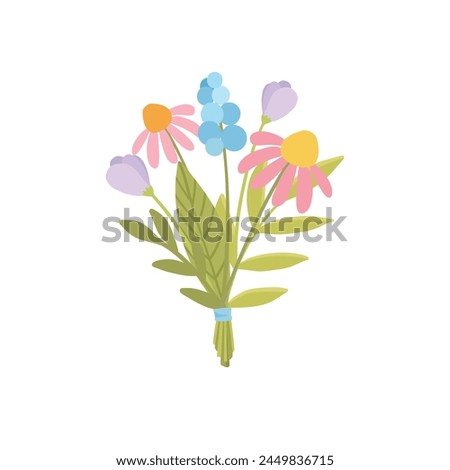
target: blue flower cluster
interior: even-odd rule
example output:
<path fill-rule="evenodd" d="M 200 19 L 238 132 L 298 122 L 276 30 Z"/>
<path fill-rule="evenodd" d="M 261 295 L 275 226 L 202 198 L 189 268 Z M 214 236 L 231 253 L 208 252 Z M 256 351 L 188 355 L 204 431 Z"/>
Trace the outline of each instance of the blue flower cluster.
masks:
<path fill-rule="evenodd" d="M 205 146 L 207 153 L 212 156 L 217 156 L 221 154 L 224 148 L 231 151 L 237 151 L 242 149 L 246 143 L 247 139 L 247 135 L 241 127 L 236 125 L 240 117 L 240 109 L 236 104 L 228 102 L 230 93 L 228 89 L 222 85 L 222 76 L 216 72 L 211 72 L 200 84 L 200 89 L 197 95 L 198 102 L 203 105 L 201 116 L 204 123 L 200 125 L 198 135 L 200 140 Z"/>

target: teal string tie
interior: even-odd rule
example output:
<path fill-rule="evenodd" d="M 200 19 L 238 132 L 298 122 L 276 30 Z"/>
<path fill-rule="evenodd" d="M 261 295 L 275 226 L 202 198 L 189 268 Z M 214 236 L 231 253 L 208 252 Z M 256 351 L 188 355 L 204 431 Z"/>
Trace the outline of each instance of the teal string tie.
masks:
<path fill-rule="evenodd" d="M 232 308 L 216 308 L 218 309 L 214 309 L 214 312 L 215 320 L 219 322 L 225 322 L 230 321 L 232 320 L 231 309 Z"/>

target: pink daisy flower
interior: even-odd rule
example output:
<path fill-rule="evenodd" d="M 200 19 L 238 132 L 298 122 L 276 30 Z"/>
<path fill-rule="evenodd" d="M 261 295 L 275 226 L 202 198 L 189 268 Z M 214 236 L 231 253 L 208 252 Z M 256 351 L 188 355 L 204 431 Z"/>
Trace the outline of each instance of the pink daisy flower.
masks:
<path fill-rule="evenodd" d="M 197 137 L 199 125 L 189 119 L 182 116 L 193 115 L 195 111 L 194 107 L 190 105 L 182 105 L 176 106 L 170 109 L 160 104 L 149 104 L 143 108 L 143 119 L 146 129 L 139 134 L 132 147 L 132 152 L 135 156 L 147 141 L 147 157 L 150 165 L 155 169 L 159 163 L 159 153 L 160 143 L 165 154 L 168 160 L 173 163 L 177 163 L 178 157 L 169 135 L 180 145 L 188 150 L 194 150 L 194 144 L 178 127 L 182 128 L 189 131 Z"/>
<path fill-rule="evenodd" d="M 275 190 L 272 201 L 273 206 L 281 206 L 287 199 L 294 183 L 295 176 L 297 176 L 297 193 L 296 198 L 297 208 L 300 213 L 306 212 L 311 204 L 313 188 L 313 177 L 322 191 L 329 198 L 332 194 L 332 187 L 327 177 L 316 164 L 318 157 L 318 144 L 316 136 L 312 132 L 304 130 L 293 134 L 284 139 L 277 135 L 267 132 L 255 132 L 250 139 L 254 145 L 263 145 L 267 147 L 255 151 L 246 156 L 240 163 L 238 168 L 241 173 L 246 173 L 251 169 L 263 163 L 273 160 L 252 179 L 250 186 L 254 189 L 258 189 L 266 185 L 275 178 L 284 170 Z"/>

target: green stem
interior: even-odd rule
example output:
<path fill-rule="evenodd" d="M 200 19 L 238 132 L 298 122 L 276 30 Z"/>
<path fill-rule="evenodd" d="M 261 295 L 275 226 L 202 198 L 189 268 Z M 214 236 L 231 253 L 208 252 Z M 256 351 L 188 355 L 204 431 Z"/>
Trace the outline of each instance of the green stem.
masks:
<path fill-rule="evenodd" d="M 225 225 L 224 229 L 225 241 L 225 258 L 224 262 L 225 270 L 224 281 L 224 285 L 222 301 L 224 302 L 224 306 L 226 306 L 226 287 L 230 274 L 230 266 L 229 261 L 230 255 L 229 238 L 229 234 L 228 232 L 229 226 L 228 222 L 230 218 L 230 197 L 229 174 L 228 168 L 227 153 L 225 147 L 223 150 L 224 173 L 225 177 L 225 188 L 226 210 Z M 223 130 L 223 126 L 224 125 L 220 124 L 221 129 Z"/>
<path fill-rule="evenodd" d="M 179 158 L 182 163 L 186 166 L 186 164 L 176 143 L 174 139 L 170 133 L 166 128 L 165 131 L 169 137 Z"/>
<path fill-rule="evenodd" d="M 248 235 L 245 240 L 232 272 L 226 289 L 226 297 L 227 301 L 228 301 L 239 266 L 243 259 L 248 248 L 254 237 L 254 230 L 259 223 L 262 221 L 260 220 L 265 208 L 272 196 L 281 178 L 284 173 L 289 165 L 289 163 L 286 163 L 272 186 L 255 218 L 256 218 L 256 222 L 252 220 L 250 233 Z M 267 214 L 262 220 L 263 221 L 267 220 L 269 214 Z"/>
<path fill-rule="evenodd" d="M 246 172 L 243 177 L 238 202 L 236 220 L 236 227 L 233 226 L 233 236 L 231 243 L 233 243 L 234 253 L 237 253 L 239 242 L 238 243 L 239 238 L 240 224 L 240 216 L 242 211 L 243 201 L 245 193 L 247 186 L 249 176 L 249 172 Z M 261 132 L 266 124 L 271 121 L 267 121 L 262 115 L 261 119 L 261 123 L 258 132 Z M 252 145 L 250 152 L 251 153 L 255 152 L 256 145 Z M 236 233 L 234 233 L 234 230 L 236 230 Z"/>
<path fill-rule="evenodd" d="M 174 226 L 175 225 L 175 221 L 173 220 L 173 216 L 171 215 L 169 211 L 159 198 L 153 193 L 152 197 L 160 208 L 169 219 L 169 220 L 174 222 Z"/>
<path fill-rule="evenodd" d="M 272 206 L 269 211 L 266 215 L 261 222 L 262 223 L 263 223 L 272 215 L 275 210 L 276 210 L 277 206 Z"/>
<path fill-rule="evenodd" d="M 234 342 L 232 325 L 232 321 L 222 322 L 216 321 L 213 340 L 213 344 L 214 344 L 217 352 L 217 356 L 221 358 L 221 365 L 225 367 L 230 367 L 230 361 L 233 355 L 234 349 Z"/>
<path fill-rule="evenodd" d="M 244 175 L 242 183 L 238 202 L 237 213 L 237 222 L 239 225 L 239 220 L 242 208 L 244 195 L 245 194 L 245 190 L 247 186 L 247 182 L 249 174 L 247 171 Z M 267 122 L 264 122 L 264 120 L 262 120 L 258 132 L 261 132 Z M 251 148 L 250 154 L 251 153 L 253 153 L 256 147 L 254 144 Z M 239 230 L 238 228 L 237 237 L 238 239 L 239 232 L 238 234 Z"/>

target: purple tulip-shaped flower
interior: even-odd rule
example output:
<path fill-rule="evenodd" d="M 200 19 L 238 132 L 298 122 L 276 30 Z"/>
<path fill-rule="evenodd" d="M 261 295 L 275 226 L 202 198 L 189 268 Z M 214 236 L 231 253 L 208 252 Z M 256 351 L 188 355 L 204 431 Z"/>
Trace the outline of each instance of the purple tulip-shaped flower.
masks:
<path fill-rule="evenodd" d="M 109 184 L 114 188 L 124 193 L 132 195 L 143 195 L 144 193 L 150 186 L 149 176 L 144 163 L 138 156 L 132 155 L 128 155 L 124 156 L 119 156 L 115 157 L 111 160 L 110 167 L 107 172 L 106 177 Z"/>
<path fill-rule="evenodd" d="M 279 82 L 273 82 L 266 85 L 263 91 L 262 98 L 262 113 L 264 117 L 268 118 L 268 122 L 280 119 L 288 114 L 295 106 L 297 102 L 297 93 L 292 89 L 290 84 L 286 81 L 281 81 Z"/>

